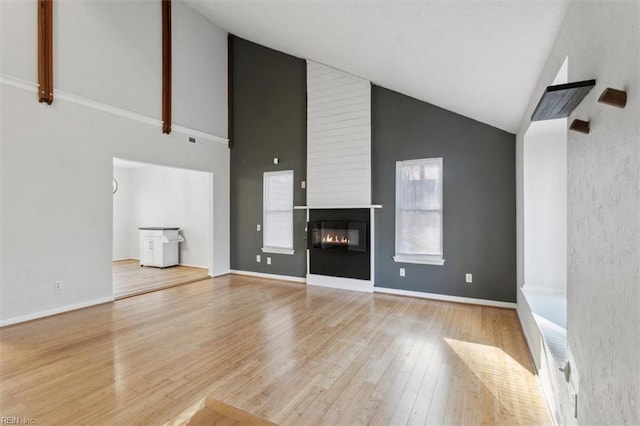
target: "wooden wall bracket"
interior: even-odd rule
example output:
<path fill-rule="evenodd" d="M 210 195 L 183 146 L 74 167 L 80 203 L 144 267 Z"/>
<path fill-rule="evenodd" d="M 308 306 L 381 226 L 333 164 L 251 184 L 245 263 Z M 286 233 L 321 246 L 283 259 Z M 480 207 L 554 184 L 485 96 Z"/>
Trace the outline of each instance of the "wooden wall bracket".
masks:
<path fill-rule="evenodd" d="M 39 90 L 38 92 L 39 102 L 51 105 L 53 101 L 53 94 L 54 90 L 53 85 L 53 0 L 38 0 L 38 78 Z"/>
<path fill-rule="evenodd" d="M 172 96 L 172 79 L 171 34 L 171 0 L 162 0 L 162 122 L 163 120 L 162 131 L 165 134 L 171 134 Z"/>
<path fill-rule="evenodd" d="M 626 91 L 619 90 L 611 88 L 606 88 L 602 93 L 597 102 L 620 108 L 625 108 L 627 100 L 627 96 Z"/>
<path fill-rule="evenodd" d="M 590 122 L 577 119 L 574 119 L 569 128 L 571 130 L 585 134 L 589 134 L 590 132 Z"/>

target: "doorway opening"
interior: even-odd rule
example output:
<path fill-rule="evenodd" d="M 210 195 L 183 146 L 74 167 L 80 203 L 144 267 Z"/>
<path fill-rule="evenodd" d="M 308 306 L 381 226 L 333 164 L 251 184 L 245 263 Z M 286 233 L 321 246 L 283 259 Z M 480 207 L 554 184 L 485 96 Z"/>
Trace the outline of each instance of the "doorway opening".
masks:
<path fill-rule="evenodd" d="M 210 278 L 213 268 L 213 173 L 113 158 L 113 294 L 115 299 L 119 299 Z M 150 253 L 154 255 L 157 262 L 150 260 Z"/>

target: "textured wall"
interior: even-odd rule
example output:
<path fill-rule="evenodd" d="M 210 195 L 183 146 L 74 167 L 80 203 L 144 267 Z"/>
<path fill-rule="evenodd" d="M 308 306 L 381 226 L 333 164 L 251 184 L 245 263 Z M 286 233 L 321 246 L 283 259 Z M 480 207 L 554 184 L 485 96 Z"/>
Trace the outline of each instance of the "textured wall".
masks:
<path fill-rule="evenodd" d="M 518 165 L 522 164 L 522 137 L 529 124 L 527 117 L 535 106 L 544 87 L 552 81 L 565 56 L 569 57 L 569 81 L 597 78 L 597 85 L 569 118 L 590 119 L 591 134 L 568 133 L 568 179 L 567 322 L 568 344 L 574 360 L 572 382 L 578 393 L 578 424 L 640 424 L 640 123 L 640 57 L 640 14 L 638 1 L 581 1 L 571 5 L 558 39 L 532 98 L 518 135 Z M 624 89 L 628 92 L 627 106 L 623 110 L 597 103 L 597 99 L 605 87 Z M 560 400 L 554 410 L 561 423 L 575 423 L 565 389 L 556 389 L 556 397 Z M 519 173 L 519 285 L 523 278 L 522 223 L 522 175 Z M 521 298 L 518 303 L 521 317 L 531 315 Z"/>
<path fill-rule="evenodd" d="M 375 286 L 509 302 L 516 301 L 515 216 L 515 140 L 514 135 L 468 118 L 383 88 L 372 86 L 372 142 L 373 202 L 384 206 L 375 212 Z M 445 265 L 441 266 L 395 263 L 392 258 L 395 252 L 395 185 L 396 161 L 443 156 L 444 178 L 443 213 Z M 465 273 L 473 273 L 473 284 L 465 284 Z M 406 277 L 399 277 L 399 267 L 406 268 Z"/>
<path fill-rule="evenodd" d="M 580 423 L 605 424 L 640 424 L 640 123 L 640 63 L 639 2 L 601 3 L 582 3 L 571 12 L 569 26 L 594 29 L 588 34 L 568 34 L 567 43 L 573 49 L 569 51 L 569 78 L 573 81 L 592 76 L 598 79 L 598 85 L 576 111 L 576 116 L 587 117 L 592 121 L 592 132 L 587 138 L 571 133 L 568 143 L 568 338 L 580 374 L 578 419 Z M 626 89 L 629 93 L 629 104 L 623 111 L 596 103 L 598 95 L 607 86 Z"/>
<path fill-rule="evenodd" d="M 263 173 L 267 171 L 284 170 L 294 170 L 294 205 L 306 205 L 305 193 L 300 184 L 306 177 L 306 61 L 233 37 L 233 147 L 231 151 L 231 269 L 301 277 L 306 276 L 306 243 L 305 239 L 306 211 L 294 210 L 294 255 L 272 254 L 262 253 L 263 235 L 255 229 L 263 220 Z M 272 265 L 266 265 L 266 256 L 272 257 Z M 255 257 L 262 254 L 262 263 L 257 263 Z M 279 165 L 273 164 L 273 157 L 279 157 Z"/>

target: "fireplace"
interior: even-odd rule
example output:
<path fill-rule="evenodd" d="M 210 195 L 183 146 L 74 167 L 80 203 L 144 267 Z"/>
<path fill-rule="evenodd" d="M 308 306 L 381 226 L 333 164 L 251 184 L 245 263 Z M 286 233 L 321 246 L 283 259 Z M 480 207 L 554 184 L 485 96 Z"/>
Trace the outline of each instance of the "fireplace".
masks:
<path fill-rule="evenodd" d="M 366 280 L 371 278 L 370 242 L 370 209 L 311 209 L 309 213 L 309 221 L 307 229 L 307 246 L 309 250 L 309 274 Z"/>
<path fill-rule="evenodd" d="M 343 250 L 363 252 L 367 252 L 367 226 L 366 222 L 346 221 L 315 221 L 308 224 L 308 237 L 307 235 L 308 247 L 311 250 Z"/>

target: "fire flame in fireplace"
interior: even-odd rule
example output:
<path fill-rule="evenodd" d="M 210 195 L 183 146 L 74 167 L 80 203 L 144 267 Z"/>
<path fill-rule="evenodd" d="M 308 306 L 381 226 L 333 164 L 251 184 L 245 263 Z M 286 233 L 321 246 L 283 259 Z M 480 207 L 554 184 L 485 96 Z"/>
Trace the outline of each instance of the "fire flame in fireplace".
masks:
<path fill-rule="evenodd" d="M 334 234 L 326 234 L 322 239 L 323 244 L 324 243 L 330 243 L 349 244 L 350 242 L 346 235 Z"/>

